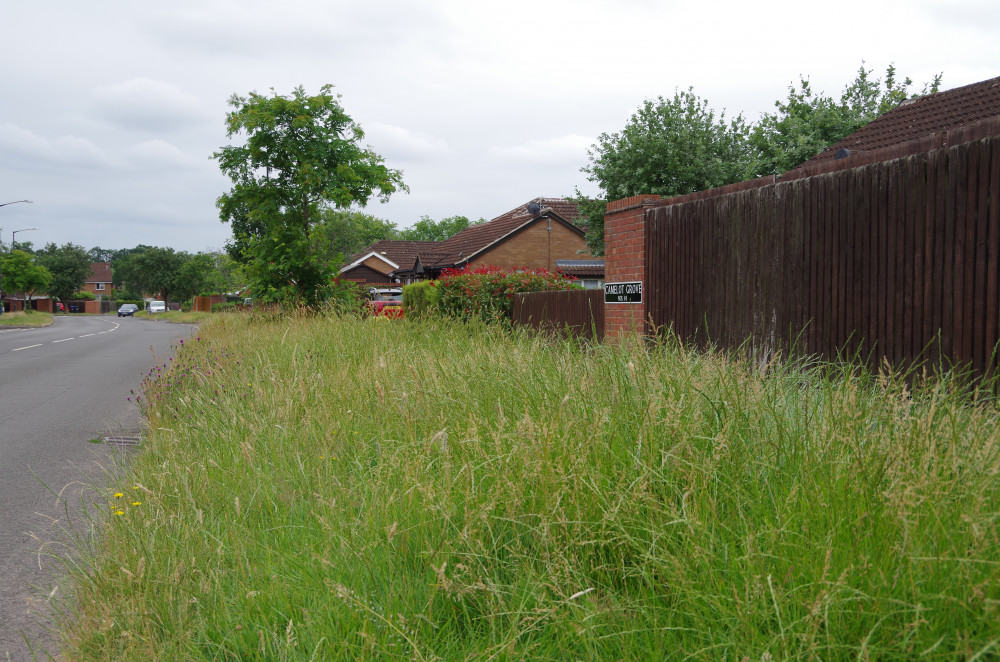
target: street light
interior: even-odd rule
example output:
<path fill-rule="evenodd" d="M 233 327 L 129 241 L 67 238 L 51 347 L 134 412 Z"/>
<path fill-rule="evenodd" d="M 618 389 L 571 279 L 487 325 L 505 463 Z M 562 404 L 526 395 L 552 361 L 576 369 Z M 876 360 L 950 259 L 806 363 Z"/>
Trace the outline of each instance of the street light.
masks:
<path fill-rule="evenodd" d="M 0 203 L 0 207 L 20 203 L 32 203 L 33 201 L 25 199 L 6 203 Z M 0 313 L 1 315 L 4 311 L 2 303 L 2 295 L 3 293 L 2 286 L 0 286 Z M 11 250 L 13 250 L 13 238 L 16 232 L 25 230 L 17 230 L 12 235 L 12 243 Z M 0 274 L 0 285 L 2 285 L 2 274 Z M 33 230 L 35 228 L 29 228 Z"/>
<path fill-rule="evenodd" d="M 15 250 L 15 238 L 17 233 L 25 231 L 34 231 L 38 228 L 25 228 L 23 229 L 16 230 L 12 232 L 12 238 L 11 251 Z"/>

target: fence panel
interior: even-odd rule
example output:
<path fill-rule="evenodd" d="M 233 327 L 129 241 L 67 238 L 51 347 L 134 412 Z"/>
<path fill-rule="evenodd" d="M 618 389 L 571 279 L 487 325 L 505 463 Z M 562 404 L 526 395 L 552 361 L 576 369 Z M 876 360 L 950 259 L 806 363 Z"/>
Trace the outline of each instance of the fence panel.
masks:
<path fill-rule="evenodd" d="M 514 294 L 512 317 L 514 323 L 545 331 L 566 332 L 600 341 L 604 338 L 605 327 L 603 290 L 569 290 L 567 291 L 551 291 Z"/>
<path fill-rule="evenodd" d="M 689 199 L 664 201 L 647 212 L 646 281 L 647 312 L 653 329 L 671 326 L 680 337 L 725 348 L 749 347 L 760 353 L 792 349 L 829 360 L 854 355 L 876 367 L 884 361 L 901 368 L 923 362 L 969 365 L 979 375 L 997 370 L 996 350 L 1000 330 L 1000 136 L 990 138 L 813 176 Z"/>

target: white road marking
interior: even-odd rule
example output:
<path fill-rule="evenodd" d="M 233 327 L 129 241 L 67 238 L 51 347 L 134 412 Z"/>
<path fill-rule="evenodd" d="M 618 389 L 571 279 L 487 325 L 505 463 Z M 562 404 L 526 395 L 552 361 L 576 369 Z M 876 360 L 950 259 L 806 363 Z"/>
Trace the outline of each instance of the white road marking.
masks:
<path fill-rule="evenodd" d="M 68 338 L 66 339 L 59 340 L 55 341 L 51 341 L 52 345 L 53 344 L 64 342 L 75 339 L 76 338 Z"/>
<path fill-rule="evenodd" d="M 42 344 L 34 344 L 36 345 L 32 345 L 19 348 L 15 348 L 10 351 L 19 351 L 36 347 L 42 346 Z"/>
<path fill-rule="evenodd" d="M 93 336 L 98 334 L 90 333 L 92 334 L 85 334 L 78 337 L 83 338 Z M 103 333 L 102 331 L 101 333 Z"/>

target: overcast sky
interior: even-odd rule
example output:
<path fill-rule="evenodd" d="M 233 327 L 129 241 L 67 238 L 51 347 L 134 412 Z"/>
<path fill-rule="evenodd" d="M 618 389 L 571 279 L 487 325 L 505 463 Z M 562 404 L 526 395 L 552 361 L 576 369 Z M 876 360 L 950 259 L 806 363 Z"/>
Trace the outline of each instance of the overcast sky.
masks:
<path fill-rule="evenodd" d="M 0 64 L 0 203 L 23 199 L 34 202 L 0 207 L 2 239 L 10 243 L 12 230 L 38 228 L 16 236 L 39 247 L 49 242 L 118 248 L 147 244 L 194 252 L 222 248 L 231 232 L 217 217 L 214 201 L 229 185 L 209 156 L 226 143 L 224 120 L 230 95 L 252 91 L 287 93 L 300 84 L 310 93 L 333 83 L 345 109 L 366 131 L 365 142 L 402 173 L 412 193 L 395 195 L 388 204 L 370 203 L 366 211 L 406 227 L 425 215 L 438 219 L 453 215 L 492 218 L 535 197 L 597 192 L 579 169 L 587 163 L 587 149 L 600 133 L 620 130 L 642 101 L 692 86 L 714 108 L 756 120 L 802 73 L 816 89 L 838 96 L 863 61 L 881 77 L 890 62 L 920 86 L 942 71 L 944 90 L 1000 75 L 1000 4 L 994 0 L 945 2 L 807 1 L 506 0 L 502 2 L 458 0 L 207 0 L 154 3 L 119 0 L 4 2 Z"/>

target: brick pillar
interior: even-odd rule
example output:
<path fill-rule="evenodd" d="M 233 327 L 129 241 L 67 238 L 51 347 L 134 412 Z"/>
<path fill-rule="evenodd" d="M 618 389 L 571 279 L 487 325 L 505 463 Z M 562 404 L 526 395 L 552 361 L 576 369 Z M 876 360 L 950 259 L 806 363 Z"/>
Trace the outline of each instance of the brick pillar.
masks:
<path fill-rule="evenodd" d="M 645 211 L 661 198 L 657 195 L 645 194 L 609 202 L 605 215 L 605 282 L 644 282 L 645 276 Z M 605 304 L 605 319 L 606 337 L 610 339 L 641 335 L 644 330 L 644 323 L 646 316 L 646 284 L 643 283 L 643 302 L 639 304 Z"/>

